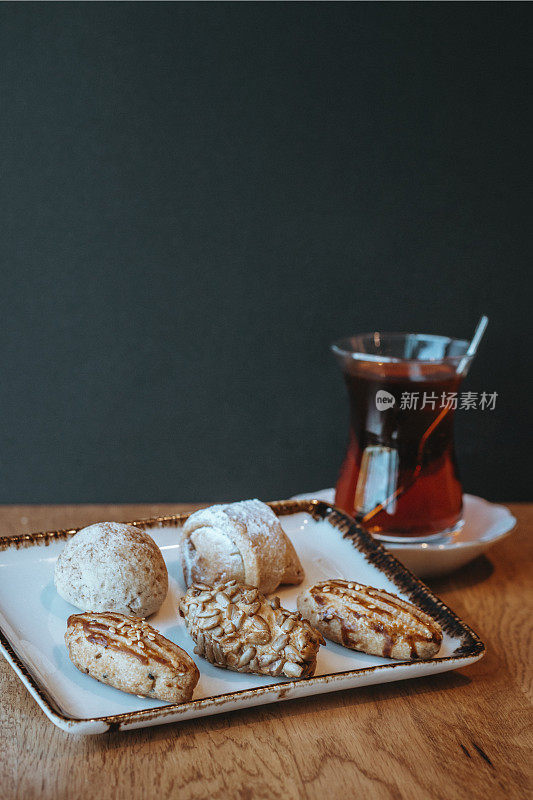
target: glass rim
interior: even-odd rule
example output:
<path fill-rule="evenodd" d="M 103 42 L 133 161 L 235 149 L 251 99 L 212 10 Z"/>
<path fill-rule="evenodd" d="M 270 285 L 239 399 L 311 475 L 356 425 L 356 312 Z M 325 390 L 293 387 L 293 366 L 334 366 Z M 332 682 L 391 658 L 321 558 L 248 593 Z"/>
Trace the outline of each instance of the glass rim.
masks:
<path fill-rule="evenodd" d="M 440 335 L 397 331 L 373 331 L 340 338 L 334 341 L 330 346 L 331 351 L 336 355 L 362 361 L 385 363 L 400 363 L 457 364 L 463 361 L 470 361 L 475 357 L 466 353 L 470 344 L 469 340 L 462 339 Z M 448 345 L 454 343 L 465 346 L 465 353 L 456 355 L 447 355 L 436 358 L 411 358 L 379 354 L 367 353 L 357 348 L 357 344 L 349 345 L 357 340 L 361 341 L 366 338 L 375 338 L 376 336 L 383 337 L 417 337 L 422 340 L 444 343 Z"/>

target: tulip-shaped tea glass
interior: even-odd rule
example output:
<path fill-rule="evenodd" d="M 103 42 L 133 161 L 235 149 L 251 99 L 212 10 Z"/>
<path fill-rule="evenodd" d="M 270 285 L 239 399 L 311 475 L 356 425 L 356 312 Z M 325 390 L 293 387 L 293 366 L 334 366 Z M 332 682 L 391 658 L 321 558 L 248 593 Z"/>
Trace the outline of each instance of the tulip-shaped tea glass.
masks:
<path fill-rule="evenodd" d="M 350 435 L 348 447 L 336 487 L 335 504 L 358 520 L 366 530 L 384 540 L 424 540 L 459 530 L 462 525 L 462 489 L 458 473 L 454 446 L 453 423 L 458 401 L 458 389 L 470 366 L 473 356 L 466 353 L 471 342 L 432 335 L 375 332 L 346 338 L 333 344 L 332 349 L 343 371 L 350 402 Z"/>

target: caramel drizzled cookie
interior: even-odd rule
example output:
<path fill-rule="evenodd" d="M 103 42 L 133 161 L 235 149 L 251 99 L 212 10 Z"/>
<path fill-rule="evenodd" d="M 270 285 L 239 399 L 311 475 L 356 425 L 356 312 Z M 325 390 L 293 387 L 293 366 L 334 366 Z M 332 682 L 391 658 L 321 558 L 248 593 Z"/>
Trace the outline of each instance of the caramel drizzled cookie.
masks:
<path fill-rule="evenodd" d="M 95 613 L 88 612 L 69 616 L 65 640 L 70 659 L 78 669 L 99 681 L 125 692 L 171 702 L 184 702 L 190 700 L 199 678 L 199 672 L 192 658 L 181 648 L 163 636 L 143 620 L 113 612 Z"/>
<path fill-rule="evenodd" d="M 374 655 L 402 660 L 429 659 L 436 655 L 442 643 L 442 630 L 434 620 L 415 606 L 386 591 L 343 580 L 330 580 L 313 585 L 298 596 L 297 605 L 302 616 L 327 638 L 348 648 Z"/>

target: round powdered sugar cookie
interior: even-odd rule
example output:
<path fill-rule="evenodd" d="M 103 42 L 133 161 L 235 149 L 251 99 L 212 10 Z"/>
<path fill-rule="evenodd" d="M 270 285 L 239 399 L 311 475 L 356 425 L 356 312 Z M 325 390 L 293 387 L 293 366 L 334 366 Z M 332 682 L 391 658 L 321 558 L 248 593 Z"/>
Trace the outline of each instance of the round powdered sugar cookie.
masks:
<path fill-rule="evenodd" d="M 96 611 L 111 611 L 141 617 L 149 616 L 158 610 L 166 597 L 168 586 L 168 574 L 161 552 L 151 537 L 144 531 L 132 525 L 113 522 L 101 522 L 80 530 L 67 544 L 56 562 L 54 581 L 59 595 L 78 609 Z"/>

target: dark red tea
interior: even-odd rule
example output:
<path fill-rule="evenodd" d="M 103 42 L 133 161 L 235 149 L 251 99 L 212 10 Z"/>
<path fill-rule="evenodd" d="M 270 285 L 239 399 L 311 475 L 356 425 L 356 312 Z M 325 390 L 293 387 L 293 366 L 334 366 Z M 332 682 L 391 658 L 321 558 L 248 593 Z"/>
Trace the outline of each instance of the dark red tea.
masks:
<path fill-rule="evenodd" d="M 350 441 L 337 484 L 335 504 L 350 514 L 363 519 L 364 528 L 372 532 L 409 537 L 422 536 L 453 528 L 461 518 L 462 492 L 458 474 L 453 441 L 454 409 L 449 397 L 457 392 L 461 380 L 454 365 L 426 363 L 420 361 L 380 363 L 369 361 L 354 360 L 345 364 L 344 371 L 350 402 Z"/>

